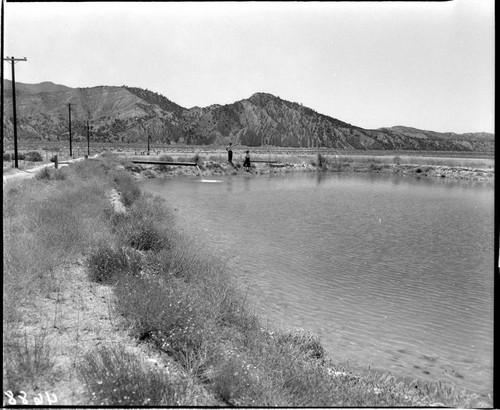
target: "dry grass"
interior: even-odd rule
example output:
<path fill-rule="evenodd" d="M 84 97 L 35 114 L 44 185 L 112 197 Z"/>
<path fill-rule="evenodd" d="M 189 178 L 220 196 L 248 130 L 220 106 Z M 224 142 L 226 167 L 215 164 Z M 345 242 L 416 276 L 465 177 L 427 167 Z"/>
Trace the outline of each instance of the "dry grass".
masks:
<path fill-rule="evenodd" d="M 9 329 L 4 341 L 4 375 L 9 381 L 9 390 L 16 392 L 24 390 L 28 384 L 40 383 L 40 379 L 51 373 L 55 364 L 55 357 L 56 353 L 52 344 L 47 340 L 48 334 L 46 329 L 42 329 L 33 334 L 29 334 L 25 330 L 21 335 L 17 330 Z"/>
<path fill-rule="evenodd" d="M 94 349 L 85 355 L 79 370 L 84 380 L 90 395 L 92 404 L 103 406 L 182 406 L 196 405 L 197 401 L 190 390 L 190 383 L 187 379 L 174 381 L 167 373 L 148 368 L 144 360 L 131 353 L 127 352 L 125 346 L 116 345 Z"/>
<path fill-rule="evenodd" d="M 60 315 L 56 312 L 47 310 L 46 306 L 52 304 L 52 295 L 60 295 L 61 286 L 71 278 L 61 277 L 61 269 L 69 262 L 73 263 L 90 249 L 92 244 L 110 237 L 111 232 L 107 227 L 110 207 L 105 196 L 106 185 L 102 180 L 93 178 L 80 179 L 72 170 L 66 180 L 26 180 L 4 184 L 3 212 L 4 266 L 3 318 L 4 328 L 9 330 L 4 333 L 4 391 L 17 389 L 33 392 L 45 385 L 50 386 L 56 375 L 51 365 L 50 355 L 54 355 L 58 363 L 60 357 L 59 336 L 54 335 L 54 328 L 59 322 Z"/>

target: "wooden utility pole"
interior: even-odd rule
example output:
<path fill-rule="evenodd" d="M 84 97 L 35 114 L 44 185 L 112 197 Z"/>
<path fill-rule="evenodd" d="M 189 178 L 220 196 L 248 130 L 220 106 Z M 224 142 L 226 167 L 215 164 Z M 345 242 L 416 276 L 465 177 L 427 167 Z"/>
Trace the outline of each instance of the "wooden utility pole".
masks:
<path fill-rule="evenodd" d="M 1 88 L 0 93 L 0 101 L 1 107 L 0 111 L 1 121 L 1 128 L 2 146 L 4 149 L 4 138 L 3 140 L 4 134 L 4 109 L 3 111 L 4 103 L 4 66 L 3 62 L 4 56 L 3 58 L 4 52 L 4 0 L 1 0 L 1 16 L 0 20 L 1 28 L 0 32 L 1 52 L 1 59 L 2 63 L 0 69 L 1 69 L 0 88 Z"/>
<path fill-rule="evenodd" d="M 90 129 L 89 120 L 87 120 L 87 141 L 88 155 L 90 158 Z"/>
<path fill-rule="evenodd" d="M 72 156 L 72 142 L 71 125 L 71 105 L 69 102 L 68 106 L 69 112 L 69 154 L 71 158 Z"/>
<path fill-rule="evenodd" d="M 11 62 L 12 66 L 12 87 L 13 109 L 13 121 L 14 143 L 14 150 L 15 164 L 15 168 L 18 168 L 18 156 L 17 135 L 17 127 L 16 108 L 16 104 L 15 95 L 16 97 L 15 88 L 15 71 L 14 64 L 18 61 L 27 61 L 26 57 L 20 58 L 11 57 L 7 57 L 3 59 Z M 2 126 L 3 128 L 3 123 Z"/>

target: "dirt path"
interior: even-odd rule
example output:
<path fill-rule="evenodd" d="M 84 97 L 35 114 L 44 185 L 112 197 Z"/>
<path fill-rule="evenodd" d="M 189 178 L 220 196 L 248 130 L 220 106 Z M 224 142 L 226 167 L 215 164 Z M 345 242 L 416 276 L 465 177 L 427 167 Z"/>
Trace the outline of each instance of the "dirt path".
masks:
<path fill-rule="evenodd" d="M 38 297 L 23 312 L 24 319 L 19 331 L 30 336 L 38 335 L 45 329 L 47 343 L 53 353 L 55 364 L 50 377 L 44 377 L 32 385 L 24 388 L 28 400 L 32 400 L 40 393 L 48 392 L 51 396 L 57 398 L 55 405 L 82 406 L 91 404 L 90 394 L 85 390 L 85 386 L 78 373 L 78 366 L 85 353 L 102 345 L 119 345 L 125 350 L 143 359 L 147 366 L 160 368 L 173 375 L 179 374 L 178 365 L 154 351 L 147 344 L 139 344 L 129 335 L 127 325 L 114 308 L 114 297 L 111 287 L 97 284 L 89 281 L 86 274 L 83 260 L 62 267 L 56 272 L 52 292 Z"/>
<path fill-rule="evenodd" d="M 54 168 L 56 164 L 52 163 L 44 163 L 46 164 L 39 165 L 26 170 L 14 169 L 10 170 L 8 173 L 3 175 L 3 180 L 4 184 L 8 183 L 8 182 L 16 180 L 20 180 L 32 178 L 36 175 L 37 172 L 45 168 Z M 69 160 L 59 164 L 59 168 L 66 166 L 70 163 L 74 163 L 82 161 L 86 158 L 81 157 L 75 159 Z M 98 156 L 97 154 L 90 158 L 95 158 Z"/>

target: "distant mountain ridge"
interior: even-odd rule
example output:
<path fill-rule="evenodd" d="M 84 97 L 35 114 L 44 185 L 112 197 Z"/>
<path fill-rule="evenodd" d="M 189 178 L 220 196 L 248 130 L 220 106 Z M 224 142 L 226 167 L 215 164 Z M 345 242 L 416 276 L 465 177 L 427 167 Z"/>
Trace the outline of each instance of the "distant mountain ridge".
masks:
<path fill-rule="evenodd" d="M 247 98 L 231 104 L 186 108 L 153 91 L 127 86 L 101 86 L 82 88 L 73 88 L 48 82 L 37 84 L 25 84 L 16 82 L 16 97 L 18 128 L 18 138 L 42 141 L 64 140 L 68 138 L 68 107 L 71 103 L 72 135 L 75 141 L 86 140 L 86 121 L 91 120 L 93 141 L 107 142 L 133 142 L 146 141 L 149 134 L 153 143 L 199 145 L 235 143 L 251 146 L 270 146 L 311 148 L 317 146 L 341 149 L 438 150 L 461 151 L 494 151 L 494 134 L 474 133 L 461 134 L 427 131 L 401 126 L 368 130 L 320 113 L 299 103 L 287 101 L 268 93 L 258 92 Z M 4 79 L 4 143 L 13 138 L 11 81 Z"/>

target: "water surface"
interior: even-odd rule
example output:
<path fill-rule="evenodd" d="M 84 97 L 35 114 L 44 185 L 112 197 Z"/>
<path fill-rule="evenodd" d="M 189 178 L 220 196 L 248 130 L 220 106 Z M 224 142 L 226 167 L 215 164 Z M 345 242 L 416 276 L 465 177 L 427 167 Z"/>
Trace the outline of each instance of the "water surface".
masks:
<path fill-rule="evenodd" d="M 165 198 L 176 211 L 181 224 L 197 244 L 225 260 L 247 287 L 262 316 L 292 327 L 301 327 L 319 332 L 325 346 L 333 358 L 356 365 L 390 371 L 405 376 L 447 381 L 478 391 L 492 392 L 493 278 L 493 187 L 483 183 L 369 174 L 317 174 L 305 173 L 263 176 L 210 177 L 212 183 L 205 183 L 196 178 L 146 180 L 141 184 L 144 189 Z"/>

